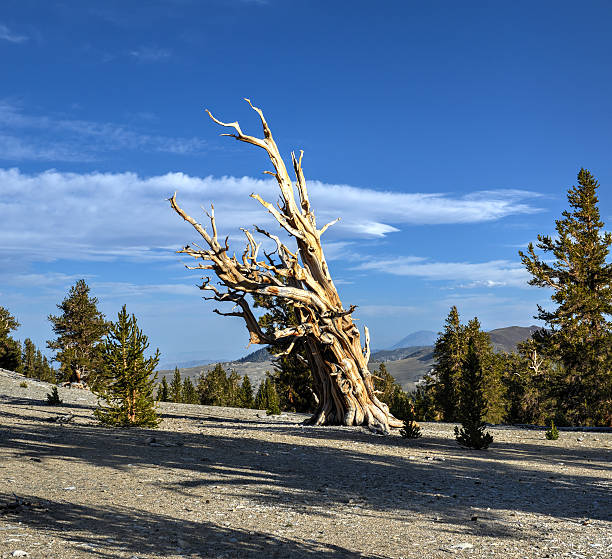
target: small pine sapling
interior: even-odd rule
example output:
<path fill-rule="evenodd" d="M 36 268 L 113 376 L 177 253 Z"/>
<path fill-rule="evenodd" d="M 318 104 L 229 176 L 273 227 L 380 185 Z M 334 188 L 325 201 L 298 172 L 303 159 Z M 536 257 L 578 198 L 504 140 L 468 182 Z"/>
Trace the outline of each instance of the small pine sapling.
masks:
<path fill-rule="evenodd" d="M 487 410 L 484 394 L 483 383 L 483 369 L 473 339 L 470 338 L 467 353 L 463 365 L 463 369 L 460 384 L 460 402 L 459 411 L 462 428 L 455 427 L 455 438 L 460 445 L 479 450 L 486 449 L 493 441 L 493 436 L 485 431 L 486 425 L 483 420 Z"/>
<path fill-rule="evenodd" d="M 53 406 L 57 406 L 62 405 L 63 401 L 60 398 L 58 391 L 57 386 L 53 386 L 52 391 L 46 395 L 47 403 L 49 405 Z"/>
<path fill-rule="evenodd" d="M 404 409 L 404 425 L 400 432 L 401 436 L 408 439 L 416 439 L 421 437 L 422 435 L 421 429 L 416 420 L 413 404 L 407 397 Z"/>
<path fill-rule="evenodd" d="M 93 413 L 102 423 L 113 426 L 133 426 L 156 427 L 160 421 L 155 408 L 154 388 L 157 375 L 154 371 L 159 361 L 159 349 L 153 357 L 145 358 L 144 353 L 149 347 L 148 339 L 138 327 L 135 315 L 129 316 L 124 305 L 118 316 L 118 321 L 112 324 L 102 347 L 102 366 L 101 377 L 95 392 L 98 397 L 107 403 L 99 406 Z"/>
<path fill-rule="evenodd" d="M 553 420 L 551 420 L 550 425 L 550 429 L 546 431 L 545 435 L 547 440 L 557 440 L 559 437 L 559 433 L 557 428 Z"/>
<path fill-rule="evenodd" d="M 27 382 L 25 381 L 23 381 L 18 385 L 22 388 L 27 388 L 28 386 Z"/>

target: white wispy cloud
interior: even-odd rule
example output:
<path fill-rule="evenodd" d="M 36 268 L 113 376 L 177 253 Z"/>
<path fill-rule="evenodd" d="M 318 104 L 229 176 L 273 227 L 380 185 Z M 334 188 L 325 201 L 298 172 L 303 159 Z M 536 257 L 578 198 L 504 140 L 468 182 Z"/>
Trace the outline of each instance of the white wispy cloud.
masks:
<path fill-rule="evenodd" d="M 133 50 L 129 54 L 134 58 L 142 62 L 156 62 L 165 60 L 170 59 L 172 52 L 168 49 L 153 47 L 142 46 L 138 48 Z"/>
<path fill-rule="evenodd" d="M 0 39 L 5 40 L 12 43 L 23 43 L 28 40 L 28 36 L 18 34 L 12 31 L 4 24 L 0 24 Z"/>
<path fill-rule="evenodd" d="M 113 123 L 102 123 L 77 119 L 66 119 L 27 114 L 19 107 L 6 101 L 0 101 L 0 125 L 6 130 L 0 137 L 0 146 L 7 149 L 0 149 L 0 158 L 7 160 L 78 161 L 95 161 L 101 153 L 123 150 L 168 153 L 183 155 L 202 153 L 206 146 L 206 142 L 198 138 L 169 137 L 141 132 L 125 126 Z"/>
<path fill-rule="evenodd" d="M 467 262 L 436 262 L 425 258 L 409 256 L 392 257 L 394 258 L 369 260 L 358 265 L 355 269 L 365 271 L 372 271 L 400 276 L 407 276 L 418 277 L 429 280 L 452 282 L 455 286 L 464 288 L 509 286 L 514 287 L 527 287 L 530 277 L 526 270 L 517 262 L 506 260 L 493 260 L 479 263 Z"/>
<path fill-rule="evenodd" d="M 178 202 L 193 216 L 207 222 L 200 206 L 208 207 L 214 201 L 220 236 L 240 234 L 239 228 L 256 224 L 275 230 L 273 218 L 249 194 L 256 192 L 273 203 L 278 195 L 274 181 L 245 177 L 194 177 L 178 172 L 144 179 L 133 173 L 64 173 L 53 170 L 35 174 L 26 174 L 17 169 L 0 169 L 0 251 L 25 253 L 36 259 L 65 258 L 161 260 L 173 258 L 173 250 L 195 238 L 196 234 L 171 211 L 167 198 L 178 190 Z M 340 215 L 343 219 L 329 231 L 329 252 L 332 259 L 354 259 L 350 244 L 357 239 L 376 239 L 407 224 L 465 223 L 470 215 L 473 222 L 498 219 L 508 215 L 532 212 L 536 209 L 520 201 L 518 196 L 492 192 L 490 197 L 458 198 L 442 195 L 393 193 L 313 181 L 309 185 L 311 200 L 317 212 L 320 226 Z M 393 269 L 393 273 L 432 277 L 448 275 L 448 264 L 427 262 L 417 258 L 362 263 L 362 269 Z M 514 272 L 498 260 L 499 274 L 482 275 L 478 265 L 453 263 L 457 280 L 465 281 L 478 279 L 508 282 Z M 457 206 L 464 207 L 462 212 L 454 211 Z"/>

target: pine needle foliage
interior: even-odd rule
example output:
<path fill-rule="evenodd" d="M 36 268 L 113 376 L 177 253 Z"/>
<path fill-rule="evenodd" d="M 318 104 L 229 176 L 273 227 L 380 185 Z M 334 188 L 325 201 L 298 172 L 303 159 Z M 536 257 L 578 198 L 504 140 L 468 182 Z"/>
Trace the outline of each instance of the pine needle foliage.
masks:
<path fill-rule="evenodd" d="M 400 431 L 401 437 L 408 439 L 416 439 L 422 437 L 422 432 L 420 427 L 416 421 L 415 413 L 412 401 L 407 398 L 404 407 L 403 416 L 404 426 Z"/>
<path fill-rule="evenodd" d="M 487 409 L 484 392 L 484 379 L 483 368 L 473 339 L 469 339 L 466 356 L 464 360 L 460 388 L 460 402 L 459 414 L 462 428 L 455 427 L 455 437 L 458 443 L 463 446 L 480 450 L 485 449 L 493 442 L 493 437 L 485 431 L 486 425 L 483 419 L 486 414 Z"/>
<path fill-rule="evenodd" d="M 266 377 L 259 387 L 255 399 L 255 408 L 266 410 L 268 415 L 277 415 L 281 413 L 278 395 L 273 381 L 268 372 Z"/>
<path fill-rule="evenodd" d="M 157 401 L 165 402 L 169 401 L 169 387 L 167 382 L 165 376 L 163 376 L 158 388 L 157 397 Z"/>
<path fill-rule="evenodd" d="M 547 440 L 557 440 L 559 437 L 559 433 L 557 428 L 554 423 L 551 419 L 549 431 L 548 429 L 545 434 Z"/>
<path fill-rule="evenodd" d="M 21 372 L 21 346 L 19 342 L 13 339 L 10 335 L 11 331 L 16 330 L 20 325 L 16 318 L 5 308 L 0 306 L 0 367 L 8 370 Z"/>
<path fill-rule="evenodd" d="M 577 177 L 578 184 L 569 188 L 567 197 L 570 209 L 562 213 L 562 218 L 555 222 L 556 236 L 538 235 L 537 248 L 543 253 L 541 257 L 530 242 L 526 253 L 518 252 L 531 277 L 529 284 L 552 290 L 551 300 L 555 305 L 550 311 L 538 306 L 537 318 L 545 322 L 548 328 L 534 335 L 534 340 L 543 354 L 559 361 L 561 368 L 552 383 L 550 395 L 558 404 L 557 414 L 565 423 L 588 425 L 612 425 L 612 290 L 612 263 L 609 259 L 612 233 L 606 232 L 599 213 L 597 191 L 599 184 L 587 169 L 581 169 Z"/>
<path fill-rule="evenodd" d="M 244 375 L 240 388 L 238 392 L 238 407 L 245 408 L 254 408 L 255 402 L 252 385 L 248 376 L 249 375 Z"/>
<path fill-rule="evenodd" d="M 99 400 L 99 407 L 93 412 L 99 421 L 107 425 L 129 427 L 133 426 L 156 427 L 160 420 L 156 412 L 155 405 L 154 391 L 156 376 L 155 369 L 159 361 L 159 350 L 151 357 L 145 358 L 145 352 L 149 346 L 148 339 L 137 326 L 137 321 L 134 315 L 129 316 L 124 305 L 118 316 L 117 322 L 112 324 L 102 347 L 101 356 L 101 370 L 100 381 L 94 391 L 100 400 L 104 400 L 105 406 Z"/>
<path fill-rule="evenodd" d="M 182 403 L 191 404 L 199 404 L 199 399 L 198 394 L 190 378 L 186 377 L 183 381 L 181 396 L 182 394 Z"/>
<path fill-rule="evenodd" d="M 47 347 L 56 351 L 55 360 L 61 364 L 57 380 L 95 383 L 95 373 L 97 369 L 99 357 L 100 342 L 108 331 L 109 325 L 104 316 L 97 308 L 97 299 L 89 295 L 90 288 L 82 278 L 75 283 L 70 289 L 68 296 L 57 307 L 62 313 L 56 316 L 50 314 L 48 318 L 52 325 L 53 331 L 57 338 L 47 342 Z"/>
<path fill-rule="evenodd" d="M 53 406 L 57 406 L 62 405 L 63 402 L 60 397 L 56 386 L 53 386 L 51 392 L 46 395 L 47 404 Z"/>
<path fill-rule="evenodd" d="M 173 378 L 170 384 L 169 389 L 169 401 L 176 403 L 182 403 L 182 391 L 183 385 L 181 375 L 178 367 L 175 367 Z"/>

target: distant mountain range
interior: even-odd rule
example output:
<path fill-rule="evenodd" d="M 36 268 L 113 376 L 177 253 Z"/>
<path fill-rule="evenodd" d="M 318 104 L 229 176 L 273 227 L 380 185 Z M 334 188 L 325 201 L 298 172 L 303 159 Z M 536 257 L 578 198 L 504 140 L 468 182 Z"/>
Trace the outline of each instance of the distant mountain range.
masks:
<path fill-rule="evenodd" d="M 406 390 L 413 390 L 417 381 L 430 371 L 434 364 L 433 353 L 433 346 L 439 334 L 429 331 L 418 331 L 407 336 L 390 349 L 372 352 L 369 368 L 373 370 L 378 368 L 380 364 L 384 363 L 387 369 Z M 242 376 L 248 374 L 252 383 L 256 387 L 264 377 L 266 371 L 271 371 L 273 367 L 272 358 L 265 346 L 234 362 L 224 362 L 220 364 L 227 370 L 234 370 Z M 516 350 L 517 344 L 531 337 L 534 332 L 541 328 L 534 326 L 526 327 L 513 326 L 491 330 L 488 333 L 495 351 L 502 351 L 511 352 Z M 201 361 L 197 363 L 189 363 L 182 367 L 179 365 L 182 375 L 195 378 L 207 370 L 212 368 L 213 362 L 205 363 Z M 173 370 L 160 370 L 158 379 L 165 375 L 169 381 L 173 373 Z M 402 347 L 396 346 L 406 342 L 414 344 Z"/>
<path fill-rule="evenodd" d="M 429 346 L 434 344 L 438 336 L 436 332 L 424 330 L 421 330 L 410 334 L 389 348 L 391 350 L 395 349 L 419 346 Z"/>

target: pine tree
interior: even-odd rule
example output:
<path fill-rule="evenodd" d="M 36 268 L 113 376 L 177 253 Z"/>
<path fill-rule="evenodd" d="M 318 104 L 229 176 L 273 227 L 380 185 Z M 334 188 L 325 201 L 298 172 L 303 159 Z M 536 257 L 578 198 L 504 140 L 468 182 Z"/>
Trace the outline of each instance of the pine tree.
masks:
<path fill-rule="evenodd" d="M 169 387 L 169 401 L 176 403 L 182 403 L 182 387 L 183 385 L 179 369 L 178 367 L 175 367 L 174 375 Z"/>
<path fill-rule="evenodd" d="M 238 401 L 237 406 L 243 408 L 253 408 L 255 404 L 253 389 L 249 377 L 245 374 L 242 381 L 238 394 Z"/>
<path fill-rule="evenodd" d="M 483 369 L 474 340 L 470 338 L 463 366 L 463 371 L 459 388 L 460 396 L 459 417 L 463 428 L 455 427 L 455 438 L 460 445 L 477 449 L 485 449 L 493 442 L 493 437 L 484 431 L 486 426 L 483 419 L 486 415 L 487 409 L 484 391 L 484 376 Z"/>
<path fill-rule="evenodd" d="M 94 390 L 97 396 L 105 401 L 106 405 L 99 404 L 94 414 L 102 422 L 109 425 L 156 427 L 159 421 L 155 408 L 154 388 L 157 375 L 154 371 L 159 361 L 159 350 L 151 357 L 145 359 L 145 352 L 149 346 L 148 339 L 137 326 L 135 315 L 129 316 L 124 305 L 119 313 L 117 322 L 112 324 L 101 349 L 101 368 L 99 381 Z"/>
<path fill-rule="evenodd" d="M 228 400 L 228 382 L 227 373 L 219 363 L 214 368 L 205 374 L 200 376 L 197 387 L 200 398 L 200 403 L 204 405 L 219 406 L 225 406 L 229 405 Z"/>
<path fill-rule="evenodd" d="M 258 409 L 266 410 L 269 415 L 277 415 L 281 413 L 278 396 L 274 383 L 269 373 L 266 373 L 266 377 L 259 387 L 255 399 L 255 408 Z"/>
<path fill-rule="evenodd" d="M 239 407 L 238 400 L 238 396 L 240 388 L 240 384 L 241 378 L 235 370 L 232 370 L 227 378 L 226 389 L 225 405 L 229 407 Z"/>
<path fill-rule="evenodd" d="M 199 400 L 197 392 L 191 380 L 187 376 L 183 381 L 182 389 L 181 394 L 182 398 L 181 402 L 188 404 L 198 404 Z"/>
<path fill-rule="evenodd" d="M 546 439 L 551 440 L 557 440 L 559 437 L 559 433 L 557 428 L 554 423 L 555 422 L 551 420 L 550 424 L 550 428 L 545 433 Z"/>
<path fill-rule="evenodd" d="M 57 406 L 64 404 L 60 397 L 58 391 L 57 386 L 53 386 L 51 393 L 46 394 L 46 400 L 48 405 Z"/>
<path fill-rule="evenodd" d="M 157 401 L 165 402 L 169 401 L 169 388 L 165 376 L 161 378 L 163 379 L 159 385 L 157 396 Z"/>
<path fill-rule="evenodd" d="M 0 367 L 12 371 L 19 371 L 21 363 L 21 348 L 19 342 L 13 339 L 10 335 L 11 331 L 16 330 L 20 325 L 16 318 L 5 308 L 0 306 Z"/>
<path fill-rule="evenodd" d="M 468 339 L 473 342 L 483 370 L 483 392 L 487 410 L 484 420 L 490 423 L 499 423 L 503 419 L 504 411 L 504 407 L 503 388 L 501 380 L 504 363 L 502 358 L 495 355 L 489 334 L 481 330 L 480 322 L 476 316 L 466 326 L 464 335 L 466 352 L 464 355 L 464 360 L 467 353 Z"/>
<path fill-rule="evenodd" d="M 49 348 L 57 351 L 55 358 L 60 364 L 59 380 L 94 383 L 96 370 L 98 365 L 100 342 L 108 331 L 109 325 L 97 308 L 98 299 L 89 296 L 90 287 L 82 280 L 78 280 L 75 285 L 71 287 L 68 296 L 57 307 L 62 312 L 59 316 L 48 315 L 57 338 L 46 343 Z"/>
<path fill-rule="evenodd" d="M 268 346 L 268 350 L 273 356 L 277 356 L 274 360 L 274 370 L 271 375 L 279 398 L 279 405 L 283 410 L 305 413 L 312 413 L 316 410 L 315 386 L 311 370 L 302 341 L 298 340 L 291 349 L 287 342 Z M 294 305 L 282 298 L 269 298 L 254 296 L 255 306 L 264 308 L 268 311 L 260 317 L 258 321 L 263 331 L 269 334 L 273 334 L 275 330 L 297 326 L 302 320 Z"/>
<path fill-rule="evenodd" d="M 416 439 L 422 437 L 422 432 L 420 427 L 416 421 L 416 418 L 412 402 L 407 401 L 403 410 L 403 416 L 404 426 L 400 431 L 401 437 L 409 439 Z"/>
<path fill-rule="evenodd" d="M 31 378 L 35 376 L 36 368 L 36 348 L 34 343 L 27 337 L 24 342 L 23 351 L 22 367 L 24 376 Z"/>
<path fill-rule="evenodd" d="M 564 421 L 575 424 L 612 424 L 612 324 L 609 319 L 612 314 L 612 264 L 608 260 L 612 237 L 611 232 L 605 232 L 598 206 L 597 190 L 600 186 L 588 170 L 581 169 L 578 175 L 578 185 L 570 187 L 567 194 L 570 210 L 562 212 L 563 218 L 556 221 L 556 237 L 538 235 L 537 248 L 543 252 L 542 258 L 536 254 L 533 244 L 529 244 L 527 253 L 519 252 L 522 261 L 531 276 L 529 284 L 553 290 L 551 298 L 555 306 L 552 310 L 546 310 L 539 305 L 536 317 L 547 324 L 548 329 L 535 334 L 534 339 L 542 353 L 560 361 L 564 371 L 558 378 L 554 392 Z"/>
<path fill-rule="evenodd" d="M 463 359 L 465 354 L 465 327 L 461 325 L 457 308 L 453 305 L 445 322 L 445 326 L 435 343 L 434 350 L 435 365 L 433 373 L 435 377 L 434 397 L 443 421 L 457 421 L 458 409 L 460 404 L 459 389 Z"/>

